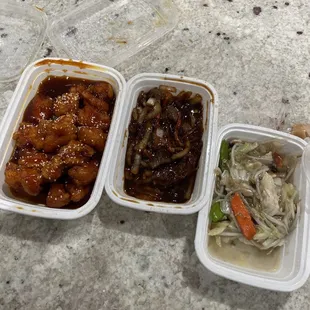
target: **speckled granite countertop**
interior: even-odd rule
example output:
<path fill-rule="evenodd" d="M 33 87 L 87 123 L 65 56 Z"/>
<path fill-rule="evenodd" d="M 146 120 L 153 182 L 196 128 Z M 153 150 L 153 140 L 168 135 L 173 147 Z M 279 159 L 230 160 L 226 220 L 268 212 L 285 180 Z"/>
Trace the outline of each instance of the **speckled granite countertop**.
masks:
<path fill-rule="evenodd" d="M 175 216 L 145 213 L 120 207 L 111 202 L 104 193 L 100 203 L 92 213 L 78 220 L 68 222 L 39 219 L 4 212 L 0 212 L 0 309 L 52 309 L 56 310 L 75 309 L 139 310 L 192 309 L 204 310 L 222 309 L 310 309 L 310 280 L 304 287 L 293 293 L 277 293 L 254 288 L 223 279 L 205 270 L 199 262 L 194 250 L 194 238 L 197 215 L 185 216 Z M 196 77 L 207 80 L 217 89 L 220 99 L 220 125 L 234 121 L 244 122 L 286 129 L 292 121 L 308 121 L 310 105 L 310 59 L 309 55 L 310 31 L 310 2 L 303 0 L 280 0 L 276 1 L 256 0 L 174 0 L 180 11 L 180 21 L 176 29 L 165 37 L 117 68 L 127 79 L 140 72 L 166 72 Z M 82 2 L 78 0 L 26 1 L 39 6 L 51 17 Z M 50 42 L 46 40 L 38 56 L 56 56 Z M 13 90 L 16 84 L 0 85 L 0 95 L 9 90 Z M 281 124 L 281 116 L 286 114 L 285 125 Z M 0 110 L 6 107 L 2 104 Z"/>

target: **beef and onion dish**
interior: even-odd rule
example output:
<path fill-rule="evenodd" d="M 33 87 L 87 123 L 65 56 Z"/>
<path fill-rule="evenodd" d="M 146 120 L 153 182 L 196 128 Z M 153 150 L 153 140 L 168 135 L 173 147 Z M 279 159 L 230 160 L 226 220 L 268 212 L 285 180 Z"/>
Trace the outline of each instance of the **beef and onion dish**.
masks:
<path fill-rule="evenodd" d="M 190 200 L 194 186 L 196 174 L 203 144 L 202 140 L 203 130 L 203 115 L 202 96 L 188 91 L 182 91 L 177 94 L 176 88 L 162 85 L 146 92 L 141 91 L 138 97 L 137 104 L 133 110 L 128 130 L 128 142 L 125 163 L 125 172 L 124 189 L 127 194 L 136 198 L 151 201 L 159 201 L 171 203 L 183 203 Z"/>
<path fill-rule="evenodd" d="M 108 82 L 86 80 L 68 77 L 49 76 L 41 83 L 35 96 L 27 106 L 18 129 L 13 135 L 15 142 L 15 148 L 5 170 L 5 180 L 14 196 L 20 199 L 54 208 L 77 208 L 86 203 L 90 196 L 99 168 L 100 161 L 104 150 L 115 102 L 115 95 L 112 87 Z"/>

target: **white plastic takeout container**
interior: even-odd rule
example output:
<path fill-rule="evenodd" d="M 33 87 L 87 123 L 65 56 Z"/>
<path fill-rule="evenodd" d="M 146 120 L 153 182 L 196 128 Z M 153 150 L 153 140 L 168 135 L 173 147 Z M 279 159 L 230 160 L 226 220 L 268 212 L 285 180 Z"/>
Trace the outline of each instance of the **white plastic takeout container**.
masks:
<path fill-rule="evenodd" d="M 126 87 L 126 83 L 122 75 L 112 68 L 90 63 L 78 61 L 53 58 L 39 60 L 33 63 L 26 68 L 21 77 L 6 111 L 0 129 L 0 192 L 0 208 L 6 210 L 28 215 L 46 218 L 63 219 L 69 220 L 81 217 L 89 213 L 98 203 L 103 190 L 108 172 L 110 159 L 112 155 L 113 145 L 116 139 L 117 131 L 119 124 Z M 35 95 L 40 83 L 49 75 L 62 76 L 66 76 L 99 81 L 107 81 L 112 85 L 116 96 L 116 101 L 108 137 L 98 173 L 90 198 L 84 205 L 77 209 L 59 209 L 49 208 L 45 206 L 32 204 L 15 199 L 10 192 L 4 180 L 4 173 L 6 165 L 10 158 L 16 142 L 12 138 L 13 133 L 17 130 L 19 125 L 22 120 L 24 111 L 30 101 Z"/>
<path fill-rule="evenodd" d="M 217 126 L 218 104 L 218 96 L 212 86 L 201 80 L 171 75 L 157 74 L 140 74 L 132 78 L 127 84 L 121 74 L 114 69 L 100 65 L 67 59 L 49 58 L 36 61 L 27 67 L 18 83 L 0 127 L 2 134 L 0 138 L 1 157 L 0 166 L 0 208 L 6 210 L 39 217 L 62 219 L 74 219 L 85 215 L 91 211 L 98 203 L 105 185 L 107 193 L 113 201 L 124 206 L 147 211 L 180 214 L 190 214 L 198 211 L 206 204 L 207 178 L 207 173 L 210 169 L 210 158 L 212 146 L 215 142 L 215 138 Z M 15 199 L 10 192 L 4 181 L 4 173 L 6 165 L 12 153 L 15 143 L 11 136 L 17 129 L 22 119 L 25 108 L 36 93 L 40 82 L 50 75 L 78 77 L 82 79 L 103 80 L 111 83 L 117 96 L 108 138 L 97 178 L 90 198 L 86 204 L 76 210 L 48 208 L 42 205 L 36 205 Z M 203 99 L 204 130 L 203 135 L 203 146 L 194 189 L 191 199 L 184 204 L 168 203 L 162 203 L 137 199 L 126 194 L 123 189 L 124 163 L 127 147 L 127 128 L 131 119 L 131 111 L 136 105 L 139 92 L 147 90 L 160 85 L 175 86 L 179 92 L 183 90 L 199 93 Z"/>
<path fill-rule="evenodd" d="M 207 203 L 205 207 L 199 212 L 195 241 L 195 246 L 197 254 L 202 264 L 211 271 L 226 278 L 249 285 L 276 291 L 284 291 L 288 292 L 298 289 L 305 283 L 309 276 L 310 271 L 309 250 L 309 236 L 310 232 L 309 227 L 309 183 L 307 182 L 305 174 L 300 161 L 296 168 L 293 178 L 293 182 L 299 192 L 301 212 L 296 228 L 287 238 L 286 242 L 280 252 L 280 263 L 278 269 L 273 272 L 266 272 L 242 267 L 229 263 L 214 256 L 209 252 L 208 243 L 209 212 L 211 207 L 215 181 L 215 174 L 211 172 L 208 175 L 208 191 L 206 199 Z M 225 139 L 239 138 L 246 141 L 263 141 L 280 140 L 283 145 L 282 152 L 291 154 L 302 155 L 304 149 L 307 144 L 304 140 L 289 134 L 261 127 L 237 124 L 231 124 L 221 128 L 218 135 L 217 144 L 212 153 L 212 166 L 210 171 L 213 171 L 218 166 L 221 141 Z"/>
<path fill-rule="evenodd" d="M 150 74 L 146 73 L 137 75 L 130 80 L 127 85 L 126 101 L 123 112 L 118 132 L 119 141 L 114 144 L 113 155 L 111 159 L 111 167 L 108 179 L 105 187 L 108 195 L 114 202 L 120 205 L 140 210 L 174 214 L 190 214 L 198 211 L 207 203 L 207 180 L 208 172 L 211 168 L 210 158 L 212 147 L 216 142 L 216 135 L 218 111 L 218 105 L 219 105 L 217 93 L 211 85 L 203 81 L 196 79 L 171 75 L 157 74 Z M 137 104 L 137 99 L 140 92 L 149 90 L 160 85 L 166 85 L 176 87 L 178 93 L 183 90 L 200 94 L 203 99 L 203 123 L 204 127 L 203 138 L 203 146 L 201 155 L 194 188 L 191 198 L 188 202 L 180 204 L 149 201 L 143 200 L 127 195 L 124 190 L 124 174 L 125 158 L 127 147 L 127 129 L 131 119 L 131 114 L 133 109 Z"/>

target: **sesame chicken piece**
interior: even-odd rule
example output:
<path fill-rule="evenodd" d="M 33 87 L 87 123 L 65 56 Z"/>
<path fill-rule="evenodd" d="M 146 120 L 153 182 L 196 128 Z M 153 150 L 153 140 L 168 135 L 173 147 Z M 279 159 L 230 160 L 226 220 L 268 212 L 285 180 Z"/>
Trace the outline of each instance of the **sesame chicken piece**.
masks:
<path fill-rule="evenodd" d="M 53 102 L 52 98 L 49 97 L 39 93 L 32 99 L 28 106 L 26 110 L 26 114 L 29 118 L 26 120 L 34 123 L 38 123 L 41 119 L 45 119 L 46 120 L 51 118 L 53 114 Z M 27 115 L 27 112 L 28 108 L 30 113 Z"/>
<path fill-rule="evenodd" d="M 91 188 L 90 186 L 78 186 L 72 183 L 67 183 L 66 185 L 66 189 L 71 195 L 71 199 L 73 202 L 77 202 L 81 200 L 86 197 L 89 193 Z"/>
<path fill-rule="evenodd" d="M 90 127 L 82 126 L 84 127 L 79 127 L 78 132 L 78 139 L 82 142 L 94 148 L 99 152 L 103 152 L 107 138 L 107 134 L 103 132 L 100 128 Z"/>
<path fill-rule="evenodd" d="M 80 166 L 75 166 L 68 170 L 68 174 L 71 178 L 74 183 L 78 186 L 83 186 L 91 184 L 96 178 L 99 168 L 99 162 L 95 160 Z"/>
<path fill-rule="evenodd" d="M 89 86 L 89 90 L 93 93 L 97 93 L 95 94 L 100 98 L 105 100 L 109 99 L 109 100 L 113 99 L 114 95 L 114 93 L 112 85 L 104 81 L 101 81 Z"/>
<path fill-rule="evenodd" d="M 70 203 L 71 199 L 70 194 L 66 192 L 65 188 L 63 184 L 59 184 L 55 183 L 51 185 L 51 186 L 46 199 L 46 205 L 49 207 L 56 208 L 60 208 L 65 206 Z"/>
<path fill-rule="evenodd" d="M 103 112 L 103 113 L 98 112 L 98 111 L 91 106 L 89 105 L 85 105 L 83 109 L 79 109 L 78 114 L 78 123 L 80 126 L 84 126 L 100 128 L 104 130 L 105 131 L 109 128 L 111 120 L 109 115 Z"/>
<path fill-rule="evenodd" d="M 54 152 L 60 147 L 69 143 L 69 141 L 76 139 L 77 128 L 75 125 L 76 119 L 75 115 L 70 114 L 68 115 L 64 115 L 60 117 L 53 121 L 41 121 L 39 125 L 39 133 L 44 136 L 43 150 L 48 153 Z"/>
<path fill-rule="evenodd" d="M 5 176 L 5 182 L 14 190 L 20 193 L 24 192 L 32 196 L 37 196 L 40 192 L 43 181 L 40 169 L 33 167 L 18 166 L 17 164 L 10 162 L 6 165 Z"/>
<path fill-rule="evenodd" d="M 42 168 L 49 160 L 48 156 L 45 154 L 37 151 L 33 149 L 22 149 L 20 152 L 18 161 L 18 165 L 27 167 L 32 168 Z"/>
<path fill-rule="evenodd" d="M 79 101 L 80 97 L 78 93 L 65 93 L 60 96 L 58 96 L 55 100 L 53 108 L 54 112 L 55 115 L 58 116 L 70 114 L 75 114 L 77 111 L 79 107 Z"/>
<path fill-rule="evenodd" d="M 22 122 L 20 125 L 18 130 L 13 134 L 13 138 L 16 142 L 17 147 L 22 147 L 33 146 L 38 150 L 42 149 L 44 145 L 44 136 L 40 134 L 38 130 L 38 126 L 35 125 L 30 123 Z"/>

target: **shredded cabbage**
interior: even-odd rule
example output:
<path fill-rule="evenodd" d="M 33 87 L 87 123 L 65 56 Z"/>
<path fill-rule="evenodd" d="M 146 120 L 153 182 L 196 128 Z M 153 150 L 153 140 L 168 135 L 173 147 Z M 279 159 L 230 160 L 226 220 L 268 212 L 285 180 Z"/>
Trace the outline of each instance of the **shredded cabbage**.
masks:
<path fill-rule="evenodd" d="M 280 208 L 279 205 L 279 198 L 277 194 L 276 186 L 272 177 L 266 172 L 265 172 L 261 181 L 261 192 L 262 198 L 261 203 L 263 207 L 264 212 L 272 216 L 278 213 Z"/>
<path fill-rule="evenodd" d="M 240 140 L 231 141 L 232 146 L 229 159 L 225 163 L 225 167 L 216 174 L 216 186 L 217 190 L 214 194 L 214 201 L 221 201 L 221 211 L 226 215 L 224 220 L 216 223 L 212 223 L 208 232 L 209 236 L 215 237 L 217 245 L 221 246 L 223 242 L 230 242 L 234 240 L 239 240 L 244 243 L 258 248 L 262 250 L 268 250 L 271 252 L 274 248 L 284 245 L 286 236 L 295 228 L 300 212 L 300 208 L 298 202 L 298 193 L 296 187 L 289 181 L 294 171 L 297 161 L 297 156 L 286 156 L 281 153 L 280 144 L 276 143 L 264 143 L 264 144 L 244 142 Z M 256 232 L 252 240 L 247 240 L 243 235 L 230 206 L 230 198 L 237 192 L 238 192 L 252 219 L 255 226 Z M 274 159 L 274 153 L 278 161 L 280 156 L 281 164 Z"/>

